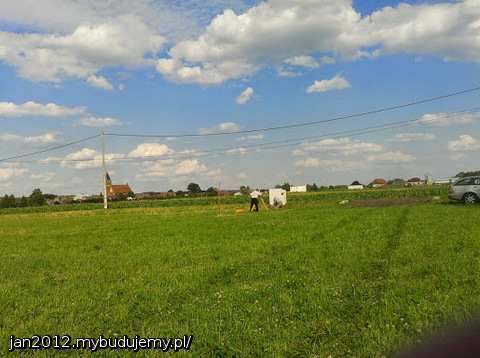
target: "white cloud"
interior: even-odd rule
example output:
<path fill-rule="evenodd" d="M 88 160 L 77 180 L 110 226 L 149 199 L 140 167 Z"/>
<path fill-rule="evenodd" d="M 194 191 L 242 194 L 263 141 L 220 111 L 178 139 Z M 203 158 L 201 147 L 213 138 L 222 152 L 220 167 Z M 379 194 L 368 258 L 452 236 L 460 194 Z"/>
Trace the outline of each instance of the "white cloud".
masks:
<path fill-rule="evenodd" d="M 169 161 L 157 161 L 146 166 L 136 177 L 138 180 L 147 181 L 153 178 L 164 177 L 179 180 L 189 178 L 193 175 L 197 176 L 201 175 L 202 178 L 207 177 L 214 177 L 222 174 L 220 169 L 209 170 L 205 164 L 201 164 L 195 157 L 190 159 L 186 159 L 179 162 Z"/>
<path fill-rule="evenodd" d="M 395 142 L 406 142 L 415 141 L 432 140 L 437 139 L 435 135 L 431 133 L 397 133 L 391 140 Z"/>
<path fill-rule="evenodd" d="M 119 125 L 123 125 L 123 122 L 114 118 L 107 117 L 101 118 L 103 117 L 84 117 L 76 120 L 76 124 L 83 126 L 96 126 L 100 127 L 107 126 Z"/>
<path fill-rule="evenodd" d="M 85 113 L 85 107 L 72 107 L 60 106 L 54 103 L 42 104 L 31 101 L 29 101 L 22 104 L 17 104 L 10 102 L 0 102 L 0 116 L 10 117 L 33 116 L 38 116 L 62 118 L 63 117 L 81 114 Z"/>
<path fill-rule="evenodd" d="M 110 90 L 114 88 L 115 87 L 104 78 L 106 77 L 100 76 L 96 76 L 92 74 L 87 79 L 87 83 L 88 83 L 94 87 L 97 87 Z"/>
<path fill-rule="evenodd" d="M 474 138 L 470 135 L 460 135 L 457 140 L 455 140 L 449 141 L 447 146 L 448 150 L 455 152 L 460 152 L 477 150 L 480 149 L 480 142 L 476 139 Z"/>
<path fill-rule="evenodd" d="M 384 150 L 383 146 L 379 144 L 367 142 L 364 142 L 357 140 L 352 141 L 348 136 L 343 138 L 333 139 L 331 138 L 313 142 L 301 143 L 301 150 L 296 150 L 292 153 L 295 155 L 303 155 L 310 152 L 333 152 L 340 155 L 350 155 L 368 152 L 379 152 Z"/>
<path fill-rule="evenodd" d="M 67 167 L 76 169 L 95 168 L 101 167 L 102 163 L 102 157 L 101 153 L 95 150 L 88 148 L 83 148 L 82 150 L 68 154 L 61 160 L 61 165 Z M 105 153 L 105 161 L 106 163 L 114 161 L 114 160 L 124 158 L 125 156 L 124 154 L 116 153 Z"/>
<path fill-rule="evenodd" d="M 235 172 L 235 177 L 238 179 L 243 179 L 247 178 L 247 177 L 246 173 L 242 172 L 237 172 L 236 174 Z"/>
<path fill-rule="evenodd" d="M 23 175 L 29 172 L 29 170 L 25 168 L 5 167 L 0 167 L 0 181 L 6 181 L 14 177 L 22 176 Z"/>
<path fill-rule="evenodd" d="M 351 85 L 345 79 L 338 74 L 336 76 L 330 79 L 324 80 L 319 81 L 315 80 L 313 85 L 309 86 L 306 91 L 307 93 L 318 92 L 324 92 L 335 89 L 341 89 L 349 87 Z"/>
<path fill-rule="evenodd" d="M 66 77 L 88 78 L 90 83 L 96 86 L 108 86 L 106 79 L 93 76 L 98 71 L 105 66 L 117 66 L 122 65 L 135 68 L 144 65 L 154 63 L 144 56 L 149 53 L 156 53 L 161 49 L 165 41 L 163 37 L 155 34 L 150 28 L 135 15 L 121 15 L 101 23 L 82 23 L 72 32 L 68 34 L 29 33 L 17 34 L 5 32 L 0 32 L 0 60 L 17 68 L 20 76 L 35 81 L 45 81 L 60 82 Z"/>
<path fill-rule="evenodd" d="M 7 133 L 0 133 L 0 141 L 4 141 L 13 142 L 17 144 L 24 144 L 41 145 L 55 143 L 59 142 L 61 140 L 57 137 L 62 133 L 55 131 L 50 132 L 36 136 L 20 136 L 15 134 Z"/>
<path fill-rule="evenodd" d="M 295 166 L 310 167 L 317 167 L 320 165 L 320 161 L 316 158 L 312 157 L 306 157 L 308 158 L 297 160 L 294 164 Z"/>
<path fill-rule="evenodd" d="M 211 134 L 218 133 L 231 132 L 235 132 L 241 130 L 243 127 L 240 125 L 233 122 L 223 122 L 211 128 L 207 128 L 203 127 L 199 129 L 199 134 Z"/>
<path fill-rule="evenodd" d="M 30 177 L 31 178 L 37 181 L 49 182 L 53 180 L 56 177 L 57 173 L 53 172 L 46 172 L 44 173 L 39 173 L 31 174 Z"/>
<path fill-rule="evenodd" d="M 0 21 L 22 25 L 34 32 L 18 34 L 0 31 L 0 60 L 17 68 L 21 76 L 38 81 L 60 81 L 69 76 L 87 79 L 106 66 L 119 66 L 136 67 L 155 63 L 157 70 L 171 81 L 189 83 L 219 83 L 231 78 L 247 76 L 266 66 L 282 63 L 297 66 L 315 66 L 322 63 L 397 52 L 413 53 L 419 57 L 426 55 L 440 56 L 446 60 L 472 61 L 480 63 L 478 36 L 480 9 L 478 0 L 412 5 L 401 3 L 396 7 L 387 7 L 363 18 L 353 9 L 352 0 L 274 0 L 253 2 L 254 6 L 247 8 L 252 2 L 232 0 L 197 2 L 193 7 L 191 1 L 180 2 L 140 0 L 85 1 L 57 0 L 42 1 L 19 0 L 0 2 Z M 167 35 L 172 43 L 184 38 L 169 49 L 167 57 L 154 61 L 155 56 L 167 41 L 160 34 Z M 311 55 L 321 53 L 324 58 L 316 59 Z"/>
<path fill-rule="evenodd" d="M 344 160 L 336 159 L 323 159 L 318 161 L 316 166 L 319 167 L 328 172 L 352 172 L 352 171 L 368 169 L 368 165 L 361 161 Z"/>
<path fill-rule="evenodd" d="M 244 104 L 248 101 L 249 101 L 254 92 L 253 88 L 251 87 L 249 87 L 243 91 L 236 99 L 236 103 L 239 104 Z"/>
<path fill-rule="evenodd" d="M 374 162 L 383 161 L 390 162 L 394 164 L 399 163 L 407 163 L 416 160 L 416 157 L 413 155 L 399 151 L 394 151 L 396 152 L 384 152 L 376 154 L 371 154 L 366 156 L 366 160 Z"/>
<path fill-rule="evenodd" d="M 246 152 L 246 149 L 244 148 L 233 148 L 235 149 L 231 149 L 226 152 L 229 154 L 242 154 Z"/>
<path fill-rule="evenodd" d="M 245 137 L 245 136 L 240 137 L 236 139 L 237 142 L 249 140 L 253 140 L 262 139 L 264 138 L 264 134 L 260 134 L 256 135 L 249 135 Z"/>
<path fill-rule="evenodd" d="M 314 68 L 319 66 L 318 62 L 314 57 L 305 55 L 300 55 L 302 56 L 296 56 L 285 59 L 284 62 L 292 65 L 299 66 L 310 67 Z"/>
<path fill-rule="evenodd" d="M 137 146 L 135 150 L 131 151 L 128 155 L 130 157 L 142 157 L 157 156 L 161 156 L 175 153 L 175 151 L 164 144 L 156 143 L 142 143 Z"/>
<path fill-rule="evenodd" d="M 447 126 L 459 124 L 466 124 L 473 123 L 480 118 L 480 113 L 447 113 L 427 114 L 423 115 L 420 119 L 420 121 L 428 124 L 440 126 Z"/>
<path fill-rule="evenodd" d="M 315 66 L 311 53 L 323 53 L 330 62 L 339 59 L 355 59 L 361 57 L 401 51 L 423 55 L 436 55 L 448 60 L 474 61 L 480 63 L 480 45 L 477 40 L 480 14 L 480 3 L 476 0 L 466 0 L 456 3 L 425 4 L 414 6 L 402 3 L 397 8 L 387 7 L 363 18 L 353 9 L 351 0 L 290 0 L 270 0 L 259 4 L 240 14 L 228 9 L 216 16 L 197 39 L 178 42 L 168 52 L 169 57 L 157 61 L 157 70 L 170 80 L 177 82 L 219 83 L 227 79 L 249 75 L 265 66 L 282 61 L 292 65 Z M 371 53 L 364 48 L 376 49 Z"/>

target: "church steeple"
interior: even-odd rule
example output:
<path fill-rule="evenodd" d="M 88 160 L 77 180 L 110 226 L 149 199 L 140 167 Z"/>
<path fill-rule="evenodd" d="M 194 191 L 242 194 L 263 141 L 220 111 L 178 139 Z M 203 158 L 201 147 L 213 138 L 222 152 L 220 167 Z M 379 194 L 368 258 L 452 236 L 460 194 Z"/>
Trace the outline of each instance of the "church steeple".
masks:
<path fill-rule="evenodd" d="M 108 185 L 112 185 L 112 182 L 108 173 L 107 171 L 106 176 L 106 184 Z"/>

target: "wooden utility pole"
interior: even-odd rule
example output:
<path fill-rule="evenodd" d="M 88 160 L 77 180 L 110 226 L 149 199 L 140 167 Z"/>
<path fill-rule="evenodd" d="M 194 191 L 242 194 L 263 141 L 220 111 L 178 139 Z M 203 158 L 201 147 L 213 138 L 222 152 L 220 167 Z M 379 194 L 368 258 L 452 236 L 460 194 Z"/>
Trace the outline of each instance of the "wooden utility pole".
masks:
<path fill-rule="evenodd" d="M 102 129 L 101 134 L 101 142 L 102 156 L 102 160 L 103 180 L 103 193 L 104 205 L 104 209 L 107 209 L 108 207 L 107 195 L 106 182 L 106 177 L 105 158 L 104 138 L 104 133 Z"/>
<path fill-rule="evenodd" d="M 218 190 L 217 188 L 218 198 L 218 215 L 221 215 L 221 211 L 220 198 L 220 183 L 219 181 Z"/>

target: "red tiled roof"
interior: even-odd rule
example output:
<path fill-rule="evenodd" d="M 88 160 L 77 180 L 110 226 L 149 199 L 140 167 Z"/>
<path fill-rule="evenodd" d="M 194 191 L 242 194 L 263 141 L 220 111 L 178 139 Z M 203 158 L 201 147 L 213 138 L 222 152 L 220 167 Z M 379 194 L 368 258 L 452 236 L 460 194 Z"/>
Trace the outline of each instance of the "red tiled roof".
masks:
<path fill-rule="evenodd" d="M 125 185 L 111 185 L 111 186 L 116 194 L 121 193 L 126 194 L 131 191 L 132 191 L 128 184 L 123 184 Z"/>
<path fill-rule="evenodd" d="M 386 180 L 381 178 L 376 178 L 378 179 L 374 179 L 372 183 L 375 184 L 381 184 L 386 185 L 387 183 L 387 181 Z"/>

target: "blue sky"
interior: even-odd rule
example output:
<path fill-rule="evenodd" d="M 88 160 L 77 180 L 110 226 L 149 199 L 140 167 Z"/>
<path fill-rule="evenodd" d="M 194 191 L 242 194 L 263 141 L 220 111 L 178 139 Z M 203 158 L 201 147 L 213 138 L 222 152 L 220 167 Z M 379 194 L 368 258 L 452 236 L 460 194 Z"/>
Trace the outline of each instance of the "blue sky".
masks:
<path fill-rule="evenodd" d="M 465 91 L 480 87 L 480 4 L 477 0 L 449 1 L 253 0 L 174 1 L 160 0 L 112 0 L 106 3 L 93 0 L 1 1 L 0 6 L 0 194 L 29 195 L 35 187 L 55 194 L 101 193 L 102 184 L 100 131 L 104 130 L 107 168 L 115 184 L 128 182 L 135 192 L 185 189 L 191 181 L 204 188 L 221 186 L 224 190 L 244 186 L 269 188 L 282 183 L 328 185 L 349 184 L 355 180 L 367 184 L 377 177 L 385 179 L 423 177 L 427 173 L 438 179 L 448 178 L 460 171 L 478 170 L 480 89 L 409 106 L 360 116 L 356 115 Z"/>

